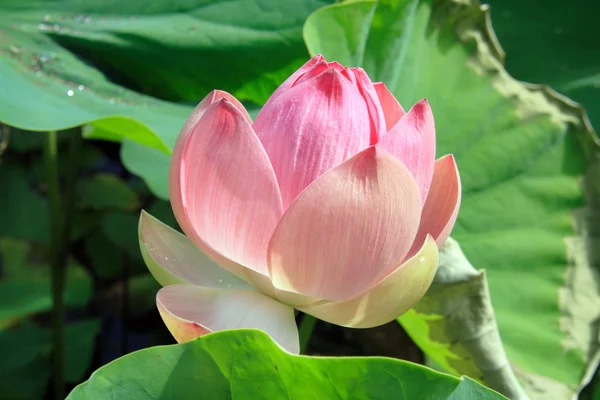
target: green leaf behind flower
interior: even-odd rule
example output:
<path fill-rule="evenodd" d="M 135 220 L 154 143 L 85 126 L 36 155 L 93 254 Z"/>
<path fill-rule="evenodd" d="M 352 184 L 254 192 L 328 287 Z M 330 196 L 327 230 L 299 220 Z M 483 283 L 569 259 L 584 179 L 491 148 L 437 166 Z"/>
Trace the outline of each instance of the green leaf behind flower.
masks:
<path fill-rule="evenodd" d="M 582 104 L 586 109 L 594 126 L 600 126 L 600 44 L 596 22 L 600 9 L 600 2 L 589 0 L 575 0 L 567 2 L 560 0 L 548 0 L 541 3 L 533 1 L 525 2 L 518 0 L 485 0 L 491 7 L 491 17 L 494 29 L 506 53 L 506 69 L 519 80 L 535 83 L 544 83 L 561 93 Z M 535 23 L 532 23 L 532 15 L 535 15 Z"/>
<path fill-rule="evenodd" d="M 283 79 L 303 63 L 307 55 L 301 36 L 302 24 L 309 13 L 328 2 L 327 0 L 276 1 L 258 2 L 251 0 L 216 1 L 184 0 L 150 3 L 144 0 L 120 1 L 93 0 L 84 2 L 73 0 L 50 2 L 0 0 L 0 77 L 0 122 L 19 128 L 36 131 L 58 130 L 85 124 L 92 125 L 85 135 L 92 138 L 119 140 L 125 138 L 168 154 L 182 125 L 196 103 L 215 87 L 226 90 L 243 100 L 262 103 Z M 152 171 L 144 171 L 144 178 L 151 176 Z"/>
<path fill-rule="evenodd" d="M 440 0 L 383 0 L 377 3 L 363 1 L 342 3 L 320 9 L 308 18 L 304 32 L 309 50 L 346 64 L 364 67 L 373 80 L 383 81 L 407 109 L 424 96 L 430 101 L 436 121 L 438 154 L 454 153 L 462 178 L 463 202 L 453 234 L 474 266 L 486 269 L 493 304 L 501 336 L 513 367 L 532 398 L 562 399 L 574 396 L 587 381 L 587 370 L 595 368 L 598 358 L 597 322 L 600 315 L 600 297 L 597 284 L 597 227 L 596 203 L 598 141 L 579 106 L 545 87 L 522 84 L 511 78 L 503 68 L 501 53 L 490 26 L 488 13 L 476 1 Z M 468 336 L 448 338 L 446 315 L 420 312 L 417 306 L 405 328 L 423 346 L 428 355 L 452 372 L 482 378 L 481 366 L 475 366 L 471 355 L 459 352 L 456 340 L 471 340 Z"/>

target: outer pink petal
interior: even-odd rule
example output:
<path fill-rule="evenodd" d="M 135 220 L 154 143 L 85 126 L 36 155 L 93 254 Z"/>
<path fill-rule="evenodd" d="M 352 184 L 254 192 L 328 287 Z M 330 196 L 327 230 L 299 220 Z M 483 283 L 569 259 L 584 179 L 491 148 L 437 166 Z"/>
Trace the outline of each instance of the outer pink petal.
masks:
<path fill-rule="evenodd" d="M 386 130 L 389 131 L 405 114 L 405 112 L 399 103 L 383 82 L 373 83 L 380 102 L 385 117 L 386 125 Z"/>
<path fill-rule="evenodd" d="M 412 173 L 420 188 L 422 202 L 424 203 L 431 184 L 435 161 L 436 144 L 435 141 L 435 130 L 433 116 L 428 102 L 424 99 L 414 105 L 405 116 L 401 118 L 397 124 L 385 135 L 377 145 L 400 159 Z"/>
<path fill-rule="evenodd" d="M 371 133 L 370 144 L 374 145 L 379 142 L 380 138 L 387 132 L 385 115 L 376 90 L 372 82 L 366 73 L 362 68 L 351 68 L 356 78 L 358 88 L 368 107 L 371 120 Z"/>
<path fill-rule="evenodd" d="M 322 176 L 305 190 L 288 209 L 283 216 L 274 233 L 269 246 L 269 267 L 273 283 L 277 288 L 318 298 L 333 300 L 346 300 L 367 289 L 380 279 L 387 269 L 400 264 L 410 247 L 417 231 L 421 209 L 418 187 L 410 173 L 403 164 L 390 154 L 373 146 L 368 148 Z"/>
<path fill-rule="evenodd" d="M 352 299 L 342 302 L 331 302 L 319 305 L 299 308 L 303 311 L 325 321 L 339 325 L 357 328 L 367 328 L 381 325 L 393 320 L 416 305 L 426 292 L 431 284 L 437 270 L 438 262 L 438 249 L 433 238 L 429 235 L 424 244 L 415 255 L 404 263 L 366 292 Z"/>
<path fill-rule="evenodd" d="M 454 158 L 451 154 L 440 158 L 436 161 L 434 174 L 431 187 L 426 201 L 424 205 L 420 224 L 418 232 L 410 254 L 416 251 L 427 235 L 431 235 L 435 240 L 438 246 L 441 247 L 450 234 L 455 223 L 460 206 L 461 198 L 461 184 L 458 169 Z"/>
<path fill-rule="evenodd" d="M 185 144 L 194 127 L 203 115 L 209 106 L 223 98 L 228 100 L 239 109 L 249 123 L 253 124 L 251 119 L 244 107 L 235 97 L 224 91 L 218 90 L 213 90 L 200 102 L 185 123 L 178 137 L 172 153 L 172 160 L 179 160 Z M 179 223 L 183 230 L 185 231 L 189 230 L 181 224 L 187 222 L 179 219 L 179 210 L 182 202 L 180 190 L 173 190 L 172 182 L 179 182 L 180 168 L 170 168 L 169 175 L 170 188 L 169 197 Z"/>
<path fill-rule="evenodd" d="M 162 288 L 157 295 L 157 305 L 162 318 L 171 333 L 178 342 L 185 342 L 207 333 L 231 329 L 250 328 L 262 330 L 268 334 L 287 351 L 294 353 L 299 353 L 299 340 L 293 309 L 259 293 L 245 290 L 228 290 L 209 288 L 192 285 L 173 285 Z"/>
<path fill-rule="evenodd" d="M 263 108 L 258 115 L 254 124 L 255 130 L 269 156 L 279 183 L 284 209 L 288 206 L 303 189 L 325 172 L 368 146 L 370 133 L 369 113 L 366 105 L 357 88 L 336 70 L 332 68 L 318 76 L 294 87 Z"/>
<path fill-rule="evenodd" d="M 239 109 L 249 123 L 252 124 L 252 120 L 245 108 L 233 95 L 221 90 L 213 90 L 199 103 L 185 123 L 178 138 L 178 142 L 183 142 L 191 132 L 193 128 L 200 119 L 208 107 L 212 104 L 224 98 L 228 100 Z"/>
<path fill-rule="evenodd" d="M 172 202 L 175 214 L 183 230 L 201 249 L 227 269 L 233 268 L 227 259 L 266 275 L 266 249 L 269 238 L 282 212 L 280 196 L 275 176 L 266 154 L 250 125 L 239 110 L 228 99 L 221 99 L 208 107 L 203 116 L 193 128 L 180 153 L 172 158 L 170 189 L 173 199 L 180 198 L 182 203 Z M 214 257 L 216 252 L 222 258 Z M 206 251 L 207 246 L 212 252 Z"/>
<path fill-rule="evenodd" d="M 292 307 L 310 305 L 320 300 L 295 293 L 279 290 L 273 286 L 270 277 L 260 274 L 227 260 L 228 268 L 239 276 L 233 274 L 218 265 L 208 257 L 185 236 L 161 222 L 142 210 L 139 226 L 139 234 L 140 248 L 145 262 L 155 279 L 163 286 L 186 283 L 212 288 L 257 290 L 266 295 Z"/>
<path fill-rule="evenodd" d="M 144 211 L 142 211 L 139 224 L 139 234 L 140 248 L 144 259 L 151 273 L 160 284 L 164 286 L 181 283 L 191 283 L 207 287 L 221 288 L 252 289 L 250 285 L 216 264 L 205 255 L 185 236 L 160 221 Z"/>

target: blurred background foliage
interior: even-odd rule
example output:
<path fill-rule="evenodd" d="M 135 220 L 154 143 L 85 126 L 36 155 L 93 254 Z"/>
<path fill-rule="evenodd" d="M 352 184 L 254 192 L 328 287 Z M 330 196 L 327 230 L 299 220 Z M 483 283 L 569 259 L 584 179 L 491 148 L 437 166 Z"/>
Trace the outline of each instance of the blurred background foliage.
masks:
<path fill-rule="evenodd" d="M 316 51 L 347 64 L 363 66 L 375 80 L 384 80 L 407 109 L 422 96 L 430 99 L 436 118 L 440 153 L 455 152 L 465 187 L 463 206 L 454 234 L 475 267 L 486 269 L 500 331 L 511 362 L 531 398 L 558 399 L 577 397 L 599 399 L 593 378 L 598 361 L 598 315 L 600 309 L 597 239 L 598 152 L 591 124 L 600 124 L 600 44 L 594 19 L 600 7 L 595 1 L 490 0 L 489 15 L 474 2 L 416 0 L 357 2 L 321 9 L 334 1 L 318 0 L 182 0 L 149 3 L 145 1 L 0 0 L 0 117 L 3 151 L 0 157 L 0 345 L 0 398 L 37 399 L 48 395 L 52 347 L 49 312 L 52 306 L 48 253 L 50 225 L 42 150 L 46 131 L 59 130 L 59 155 L 67 153 L 67 130 L 82 126 L 86 140 L 79 152 L 74 217 L 68 245 L 68 262 L 64 299 L 66 306 L 66 379 L 71 386 L 85 380 L 93 370 L 126 353 L 148 346 L 173 342 L 156 313 L 154 297 L 159 286 L 145 269 L 138 247 L 137 224 L 141 208 L 176 228 L 168 201 L 167 174 L 169 155 L 182 123 L 198 101 L 214 88 L 226 90 L 241 99 L 253 117 L 279 83 Z M 437 366 L 451 373 L 482 379 L 464 346 L 467 336 L 449 337 L 443 313 L 430 300 L 399 319 L 403 327 L 395 323 L 371 330 L 349 330 L 319 322 L 309 349 L 312 355 L 386 355 Z M 546 85 L 586 107 L 591 123 L 578 105 L 540 87 L 522 85 L 505 74 L 501 61 L 516 80 Z M 68 169 L 66 157 L 59 157 L 61 177 Z"/>

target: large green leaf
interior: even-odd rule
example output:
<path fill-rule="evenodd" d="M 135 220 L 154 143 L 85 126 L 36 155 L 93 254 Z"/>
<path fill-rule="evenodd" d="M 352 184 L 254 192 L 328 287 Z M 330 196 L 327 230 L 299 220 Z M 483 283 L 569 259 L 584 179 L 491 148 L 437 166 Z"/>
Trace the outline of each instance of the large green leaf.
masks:
<path fill-rule="evenodd" d="M 0 0 L 0 78 L 0 122 L 20 128 L 39 131 L 60 129 L 90 123 L 93 127 L 90 136 L 119 140 L 124 137 L 168 153 L 183 122 L 191 110 L 191 106 L 166 102 L 119 86 L 123 82 L 140 92 L 171 100 L 197 102 L 215 87 L 230 91 L 241 99 L 263 103 L 279 82 L 305 60 L 306 53 L 301 36 L 302 23 L 310 12 L 328 1 L 318 0 L 256 2 L 252 0 L 217 1 L 185 0 L 149 3 L 143 0 L 123 1 L 93 0 L 89 1 L 65 0 L 49 2 Z"/>
<path fill-rule="evenodd" d="M 150 348 L 127 355 L 96 371 L 88 381 L 76 387 L 68 397 L 69 400 L 106 398 L 135 400 L 150 399 L 183 399 L 197 397 L 205 400 L 218 399 L 335 399 L 435 399 L 472 400 L 500 399 L 504 397 L 467 378 L 458 379 L 409 362 L 385 358 L 331 358 L 296 356 L 285 352 L 263 332 L 254 330 L 239 330 L 214 333 L 184 344 Z"/>
<path fill-rule="evenodd" d="M 600 125 L 600 42 L 598 38 L 597 17 L 600 12 L 600 2 L 589 0 L 564 1 L 560 0 L 548 0 L 542 3 L 535 1 L 505 0 L 486 0 L 491 6 L 491 15 L 494 29 L 507 54 L 506 61 L 506 69 L 518 79 L 535 83 L 546 83 L 556 90 L 581 103 L 588 111 L 590 118 L 596 127 Z"/>
<path fill-rule="evenodd" d="M 583 175 L 598 155 L 598 144 L 579 107 L 544 87 L 529 86 L 516 82 L 503 69 L 499 50 L 490 27 L 487 13 L 476 1 L 440 0 L 388 0 L 377 3 L 350 2 L 323 8 L 308 18 L 304 32 L 309 50 L 346 64 L 363 66 L 373 79 L 384 81 L 404 106 L 409 107 L 423 97 L 427 97 L 435 114 L 439 154 L 452 153 L 456 156 L 463 183 L 463 203 L 453 235 L 460 243 L 469 260 L 477 267 L 486 269 L 501 336 L 512 364 L 531 397 L 543 399 L 562 399 L 574 395 L 585 381 L 586 364 L 595 360 L 598 342 L 596 325 L 600 308 L 600 299 L 586 243 L 591 241 L 589 201 L 584 200 Z M 435 358 L 444 357 L 451 368 L 460 373 L 473 373 L 461 369 L 462 357 L 443 343 L 425 349 Z M 414 337 L 427 332 L 405 325 Z M 441 335 L 436 331 L 428 333 L 432 342 Z"/>

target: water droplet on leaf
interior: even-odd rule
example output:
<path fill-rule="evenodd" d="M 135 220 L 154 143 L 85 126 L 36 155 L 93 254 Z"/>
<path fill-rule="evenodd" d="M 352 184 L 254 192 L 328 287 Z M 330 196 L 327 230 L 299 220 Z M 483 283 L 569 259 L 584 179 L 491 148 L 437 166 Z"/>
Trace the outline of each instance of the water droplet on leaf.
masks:
<path fill-rule="evenodd" d="M 69 97 L 73 96 L 74 92 L 73 90 L 69 90 L 68 89 L 67 94 Z"/>

